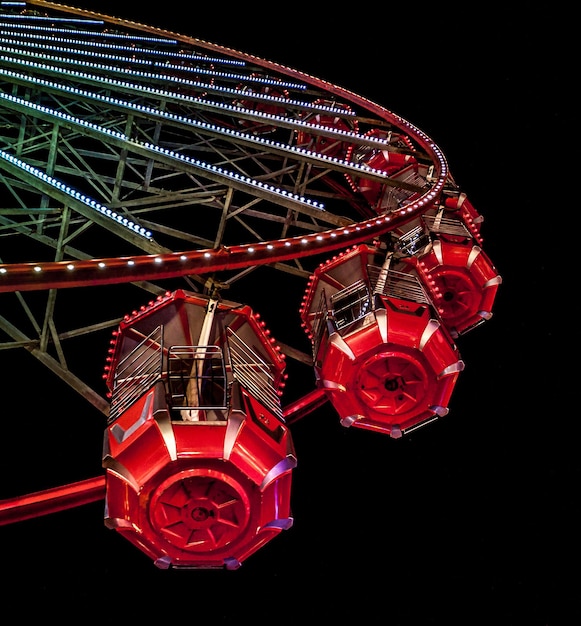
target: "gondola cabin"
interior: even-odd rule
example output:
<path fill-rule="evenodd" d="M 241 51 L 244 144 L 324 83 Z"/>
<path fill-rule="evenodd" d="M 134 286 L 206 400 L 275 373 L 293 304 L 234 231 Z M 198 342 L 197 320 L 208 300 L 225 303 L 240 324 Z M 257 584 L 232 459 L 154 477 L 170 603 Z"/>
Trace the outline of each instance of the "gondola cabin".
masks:
<path fill-rule="evenodd" d="M 321 265 L 312 276 L 304 298 L 301 315 L 305 329 L 312 341 L 315 373 L 318 385 L 324 388 L 343 425 L 386 433 L 395 438 L 448 413 L 448 404 L 459 374 L 465 368 L 452 337 L 439 318 L 419 280 L 408 264 L 403 272 L 388 265 L 389 257 L 378 247 L 362 244 Z"/>
<path fill-rule="evenodd" d="M 106 526 L 117 531 L 155 561 L 158 568 L 213 568 L 234 569 L 282 530 L 293 525 L 290 508 L 291 474 L 296 462 L 292 439 L 281 414 L 280 397 L 285 375 L 285 359 L 257 315 L 246 305 L 215 300 L 183 291 L 169 293 L 123 319 L 114 336 L 105 375 L 112 403 L 104 440 L 103 466 L 106 470 Z"/>

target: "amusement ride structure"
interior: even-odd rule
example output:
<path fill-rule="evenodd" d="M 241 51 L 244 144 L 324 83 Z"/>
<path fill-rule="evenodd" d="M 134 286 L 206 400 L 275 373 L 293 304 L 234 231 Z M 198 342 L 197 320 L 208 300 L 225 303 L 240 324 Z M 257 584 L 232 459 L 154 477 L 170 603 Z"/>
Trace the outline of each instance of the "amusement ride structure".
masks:
<path fill-rule="evenodd" d="M 482 217 L 453 179 L 443 153 L 426 134 L 394 113 L 348 90 L 280 64 L 177 33 L 42 0 L 0 3 L 0 304 L 1 353 L 24 349 L 104 416 L 103 475 L 0 501 L 0 525 L 12 523 L 104 499 L 104 525 L 119 532 L 163 569 L 235 568 L 292 523 L 292 477 L 296 462 L 291 425 L 328 402 L 342 425 L 397 438 L 448 415 L 450 399 L 464 365 L 456 342 L 490 318 L 501 277 L 482 247 Z M 103 389 L 95 388 L 68 365 L 67 342 L 90 337 L 103 345 Z M 306 347 L 275 339 L 260 311 L 260 297 L 293 308 Z M 90 321 L 79 328 L 70 308 L 90 286 L 100 306 L 87 305 Z M 313 387 L 291 395 L 290 361 L 312 371 Z M 290 305 L 295 289 L 299 285 L 302 296 Z"/>

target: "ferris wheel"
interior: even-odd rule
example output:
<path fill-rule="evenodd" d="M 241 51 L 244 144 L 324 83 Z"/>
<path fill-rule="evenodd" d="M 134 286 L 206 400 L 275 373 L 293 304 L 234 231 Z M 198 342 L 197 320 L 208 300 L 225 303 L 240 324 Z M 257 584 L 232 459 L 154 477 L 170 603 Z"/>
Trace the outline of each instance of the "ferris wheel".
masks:
<path fill-rule="evenodd" d="M 342 426 L 398 438 L 445 417 L 462 369 L 461 338 L 490 318 L 501 277 L 483 248 L 482 217 L 453 179 L 442 151 L 422 130 L 380 105 L 324 80 L 255 56 L 159 28 L 40 0 L 19 3 L 0 3 L 0 188 L 3 192 L 0 213 L 0 322 L 2 355 L 26 350 L 61 384 L 76 392 L 104 417 L 103 475 L 0 501 L 0 526 L 104 499 L 106 526 L 119 532 L 163 569 L 236 568 L 291 524 L 292 474 L 297 462 L 292 437 L 292 425 L 327 402 Z M 101 388 L 88 378 L 82 342 L 104 346 Z M 312 388 L 296 390 L 289 372 L 297 366 L 312 373 Z"/>

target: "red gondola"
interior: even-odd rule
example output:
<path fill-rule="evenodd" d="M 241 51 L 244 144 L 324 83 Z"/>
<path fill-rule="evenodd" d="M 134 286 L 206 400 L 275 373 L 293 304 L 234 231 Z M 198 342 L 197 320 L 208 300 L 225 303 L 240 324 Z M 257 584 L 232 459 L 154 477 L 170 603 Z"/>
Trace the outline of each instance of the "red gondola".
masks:
<path fill-rule="evenodd" d="M 381 261 L 381 249 L 366 245 L 361 245 L 319 267 L 312 277 L 301 312 L 302 319 L 313 344 L 314 365 L 318 383 L 325 391 L 340 417 L 342 424 L 386 433 L 395 438 L 414 428 L 447 414 L 449 399 L 464 364 L 449 332 L 441 322 L 416 276 L 389 268 Z"/>
<path fill-rule="evenodd" d="M 248 306 L 215 301 L 178 290 L 166 295 L 123 321 L 116 333 L 106 376 L 111 395 L 111 411 L 105 435 L 103 463 L 107 476 L 106 525 L 120 533 L 153 559 L 159 568 L 236 568 L 250 555 L 284 529 L 293 525 L 290 510 L 291 471 L 297 465 L 291 437 L 283 422 L 279 398 L 279 387 L 284 384 L 284 357 L 272 343 L 264 326 Z"/>
<path fill-rule="evenodd" d="M 490 259 L 482 249 L 471 241 L 465 243 L 453 242 L 442 238 L 434 240 L 425 253 L 418 258 L 418 270 L 430 290 L 442 318 L 454 336 L 462 334 L 492 317 L 492 309 L 498 287 L 502 281 Z"/>

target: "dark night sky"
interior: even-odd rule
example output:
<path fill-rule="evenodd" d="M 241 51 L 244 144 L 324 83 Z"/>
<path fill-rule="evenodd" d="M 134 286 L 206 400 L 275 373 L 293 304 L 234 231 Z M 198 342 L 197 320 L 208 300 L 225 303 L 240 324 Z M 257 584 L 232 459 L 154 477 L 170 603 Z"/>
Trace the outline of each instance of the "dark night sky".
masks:
<path fill-rule="evenodd" d="M 78 1 L 77 5 L 173 30 L 264 57 L 326 79 L 381 104 L 425 131 L 443 149 L 454 177 L 483 217 L 484 248 L 503 277 L 492 319 L 457 342 L 466 366 L 455 391 L 447 418 L 399 441 L 341 426 L 331 408 L 323 408 L 292 427 L 298 462 L 293 481 L 295 524 L 233 572 L 161 571 L 128 542 L 103 526 L 102 502 L 0 529 L 4 553 L 4 574 L 0 592 L 4 609 L 12 606 L 22 618 L 40 612 L 53 618 L 144 621 L 271 624 L 332 623 L 420 625 L 567 626 L 580 623 L 578 558 L 579 552 L 577 497 L 581 463 L 571 434 L 579 409 L 572 406 L 564 347 L 572 342 L 575 320 L 561 313 L 571 306 L 549 294 L 555 290 L 557 234 L 567 222 L 553 222 L 559 147 L 565 136 L 565 93 L 559 46 L 548 51 L 541 43 L 559 28 L 555 19 L 539 13 L 491 14 L 469 5 L 459 11 L 436 4 L 420 15 L 417 7 L 387 7 L 376 14 L 331 6 L 297 5 L 279 8 L 271 3 L 208 4 L 158 3 Z M 95 476 L 98 472 L 103 424 L 95 424 L 95 441 L 80 442 L 69 452 L 44 450 L 43 441 L 28 433 L 20 462 L 9 468 L 10 495 L 17 495 L 38 458 L 46 459 L 35 469 L 49 485 L 67 473 L 60 468 L 94 455 Z M 69 441 L 68 425 L 86 412 L 83 400 L 73 398 L 55 407 L 53 397 L 46 415 Z M 100 369 L 105 355 L 94 355 Z"/>

